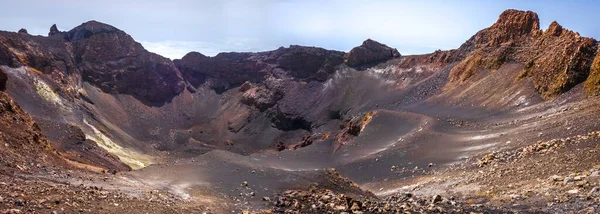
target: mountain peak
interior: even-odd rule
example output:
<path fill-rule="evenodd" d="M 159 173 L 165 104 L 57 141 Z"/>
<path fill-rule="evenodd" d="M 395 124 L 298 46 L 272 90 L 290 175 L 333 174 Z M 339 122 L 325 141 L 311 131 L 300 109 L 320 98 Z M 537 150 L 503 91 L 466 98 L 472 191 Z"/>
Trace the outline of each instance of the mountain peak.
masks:
<path fill-rule="evenodd" d="M 540 29 L 539 19 L 537 13 L 530 11 L 523 11 L 511 9 L 505 11 L 501 14 L 496 22 L 490 27 L 505 30 L 509 33 L 514 34 L 522 35 L 531 33 Z"/>
<path fill-rule="evenodd" d="M 74 28 L 68 32 L 69 36 L 69 39 L 72 41 L 84 39 L 88 38 L 92 35 L 100 33 L 124 33 L 124 32 L 110 25 L 100 22 L 93 20 L 86 22 Z"/>
<path fill-rule="evenodd" d="M 563 27 L 555 21 L 553 21 L 550 25 L 546 31 L 546 35 L 547 34 L 555 36 L 559 36 L 561 35 L 563 31 Z"/>
<path fill-rule="evenodd" d="M 53 24 L 50 29 L 48 35 L 48 36 L 52 36 L 60 33 L 60 32 L 57 27 L 56 24 Z"/>

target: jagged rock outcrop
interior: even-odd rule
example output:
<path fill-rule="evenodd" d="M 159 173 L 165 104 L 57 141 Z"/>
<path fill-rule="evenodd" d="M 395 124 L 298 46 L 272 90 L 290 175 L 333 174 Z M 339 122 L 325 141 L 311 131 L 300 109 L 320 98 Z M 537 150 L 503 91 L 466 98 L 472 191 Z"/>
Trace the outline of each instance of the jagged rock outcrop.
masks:
<path fill-rule="evenodd" d="M 540 27 L 538 15 L 531 11 L 522 11 L 509 9 L 503 12 L 495 23 L 490 27 L 480 31 L 472 38 L 473 42 L 476 46 L 495 46 L 507 42 L 520 42 L 521 37 L 528 37 L 540 34 Z"/>
<path fill-rule="evenodd" d="M 57 24 L 53 24 L 50 29 L 48 35 L 49 36 L 53 36 L 61 33 L 58 29 L 56 25 Z"/>
<path fill-rule="evenodd" d="M 18 33 L 27 34 L 28 34 L 28 31 L 26 29 L 22 28 L 18 31 Z"/>
<path fill-rule="evenodd" d="M 600 95 L 600 46 L 597 48 L 599 48 L 594 59 L 590 68 L 590 73 L 586 81 L 584 86 L 587 96 L 596 96 Z"/>
<path fill-rule="evenodd" d="M 481 70 L 495 70 L 507 63 L 521 63 L 525 66 L 517 79 L 531 78 L 536 88 L 543 98 L 550 99 L 570 89 L 576 85 L 586 80 L 594 56 L 597 50 L 597 41 L 591 38 L 582 37 L 577 33 L 565 29 L 554 21 L 545 32 L 540 30 L 538 17 L 536 13 L 529 11 L 507 10 L 501 14 L 497 22 L 490 27 L 482 30 L 462 45 L 457 51 L 463 53 L 467 53 L 462 61 L 451 70 L 450 77 L 451 83 L 458 83 L 467 81 Z"/>
<path fill-rule="evenodd" d="M 371 39 L 367 39 L 359 46 L 354 48 L 347 53 L 344 57 L 344 62 L 351 66 L 357 66 L 365 64 L 370 64 L 387 60 L 398 57 L 400 57 L 400 53 L 395 49 L 387 46 Z"/>
<path fill-rule="evenodd" d="M 548 28 L 545 33 L 545 34 L 553 36 L 559 36 L 561 35 L 563 31 L 563 27 L 555 21 L 553 21 Z"/>

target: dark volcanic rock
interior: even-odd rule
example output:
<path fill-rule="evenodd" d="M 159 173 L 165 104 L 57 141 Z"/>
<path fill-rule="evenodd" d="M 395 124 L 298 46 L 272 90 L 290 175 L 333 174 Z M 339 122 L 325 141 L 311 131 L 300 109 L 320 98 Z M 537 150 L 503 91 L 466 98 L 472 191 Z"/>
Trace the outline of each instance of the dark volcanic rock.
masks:
<path fill-rule="evenodd" d="M 9 66 L 10 67 L 17 67 L 17 66 L 19 63 L 16 56 L 10 51 L 8 47 L 3 44 L 0 43 L 0 64 Z"/>
<path fill-rule="evenodd" d="M 17 32 L 19 33 L 28 34 L 28 31 L 26 29 L 22 28 Z"/>
<path fill-rule="evenodd" d="M 8 78 L 8 77 L 5 71 L 0 68 L 0 91 L 5 91 L 6 89 L 6 85 Z"/>
<path fill-rule="evenodd" d="M 132 95 L 145 102 L 159 105 L 168 101 L 178 94 L 182 92 L 185 86 L 178 70 L 170 60 L 146 50 L 130 36 L 117 28 L 95 21 L 89 21 L 67 32 L 59 32 L 55 25 L 51 27 L 49 35 L 63 35 L 61 36 L 37 37 L 18 33 L 0 32 L 0 63 L 12 67 L 27 66 L 42 74 L 46 74 L 53 79 L 56 84 L 60 86 L 59 91 L 68 97 L 74 98 L 77 94 L 75 85 L 80 84 L 82 80 L 90 83 L 109 93 L 119 93 Z"/>
<path fill-rule="evenodd" d="M 366 39 L 362 44 L 362 45 L 354 48 L 344 56 L 344 62 L 351 66 L 357 66 L 365 64 L 369 64 L 383 61 L 391 59 L 396 57 L 400 57 L 400 53 L 395 49 L 387 46 L 371 39 Z"/>
<path fill-rule="evenodd" d="M 270 115 L 271 121 L 274 127 L 280 130 L 287 131 L 296 130 L 303 129 L 301 130 L 312 131 L 312 123 L 306 120 L 303 116 L 292 113 L 286 112 L 281 109 L 278 105 L 273 111 L 269 113 Z"/>
<path fill-rule="evenodd" d="M 328 77 L 328 74 L 334 73 L 334 67 L 342 63 L 343 61 L 343 52 L 330 51 L 320 48 L 293 45 L 288 48 L 281 48 L 273 52 L 274 57 L 278 59 L 276 62 L 279 67 L 290 72 L 290 76 L 301 79 L 309 78 L 315 75 L 316 79 L 322 81 Z M 317 76 L 325 74 L 326 76 L 317 77 Z"/>
<path fill-rule="evenodd" d="M 0 64 L 15 68 L 22 66 L 27 66 L 31 68 L 30 70 L 40 74 L 44 74 L 55 82 L 54 83 L 60 86 L 57 90 L 67 98 L 73 98 L 76 94 L 76 87 L 80 82 L 79 72 L 72 54 L 67 44 L 60 38 L 55 38 L 45 37 L 9 32 L 0 32 Z"/>
<path fill-rule="evenodd" d="M 265 76 L 265 72 L 266 64 L 255 61 L 250 59 L 251 53 L 221 53 L 213 57 L 209 57 L 197 52 L 190 52 L 184 56 L 181 60 L 175 60 L 175 63 L 182 73 L 186 81 L 193 85 L 192 86 L 197 87 L 205 82 L 209 79 L 213 81 L 211 87 L 215 89 L 220 88 L 225 89 L 239 85 L 246 81 L 257 82 Z"/>
<path fill-rule="evenodd" d="M 197 52 L 191 52 L 186 55 L 180 60 L 174 60 L 175 63 L 182 73 L 185 80 L 191 83 L 195 88 L 208 81 L 211 88 L 219 90 L 224 90 L 238 86 L 247 81 L 252 82 L 262 82 L 270 76 L 285 77 L 303 80 L 318 80 L 322 81 L 328 78 L 330 74 L 334 72 L 334 67 L 342 63 L 343 52 L 332 51 L 314 47 L 294 46 L 287 48 L 282 48 L 272 51 L 253 53 L 221 53 L 213 57 L 209 57 Z"/>
<path fill-rule="evenodd" d="M 96 85 L 106 92 L 130 94 L 142 100 L 160 104 L 170 100 L 176 95 L 182 92 L 185 87 L 181 75 L 172 62 L 168 59 L 147 51 L 129 35 L 122 31 L 109 25 L 94 21 L 89 21 L 67 32 L 67 38 L 73 45 L 73 50 L 77 64 L 82 76 L 83 80 Z"/>
<path fill-rule="evenodd" d="M 50 29 L 49 34 L 48 32 L 48 36 L 53 36 L 61 33 L 58 29 L 56 25 L 57 24 L 53 24 Z"/>

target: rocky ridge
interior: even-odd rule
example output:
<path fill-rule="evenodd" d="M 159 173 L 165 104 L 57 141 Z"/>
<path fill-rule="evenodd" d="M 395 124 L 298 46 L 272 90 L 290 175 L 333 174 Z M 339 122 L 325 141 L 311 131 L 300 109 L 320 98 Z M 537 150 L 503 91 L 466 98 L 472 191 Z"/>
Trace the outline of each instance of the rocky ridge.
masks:
<path fill-rule="evenodd" d="M 501 14 L 497 22 L 488 28 L 481 30 L 458 49 L 459 52 L 469 52 L 466 56 L 450 73 L 450 82 L 465 82 L 481 70 L 496 70 L 508 63 L 520 63 L 524 65 L 518 80 L 528 78 L 532 79 L 535 89 L 547 100 L 567 91 L 588 78 L 593 59 L 597 50 L 597 41 L 592 38 L 582 37 L 578 33 L 565 29 L 556 22 L 552 23 L 545 32 L 540 30 L 539 19 L 536 13 L 529 11 L 507 10 Z"/>

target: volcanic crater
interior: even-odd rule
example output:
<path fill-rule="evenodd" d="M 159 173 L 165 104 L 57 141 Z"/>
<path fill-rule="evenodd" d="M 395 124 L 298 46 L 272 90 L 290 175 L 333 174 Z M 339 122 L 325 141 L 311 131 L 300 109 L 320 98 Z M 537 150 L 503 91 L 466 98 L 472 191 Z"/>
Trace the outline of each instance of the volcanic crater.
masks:
<path fill-rule="evenodd" d="M 53 25 L 48 36 L 32 36 L 25 31 L 0 33 L 0 160 L 0 211 L 7 212 L 174 213 L 390 213 L 394 212 L 487 213 L 531 212 L 535 213 L 598 212 L 600 203 L 598 139 L 600 54 L 597 39 L 584 37 L 553 22 L 546 30 L 542 30 L 536 12 L 507 10 L 489 27 L 478 32 L 457 49 L 437 51 L 422 55 L 402 55 L 398 50 L 370 39 L 346 53 L 317 47 L 291 46 L 258 53 L 221 53 L 211 57 L 194 51 L 179 59 L 171 60 L 148 51 L 125 32 L 107 24 L 91 20 L 63 33 Z"/>

